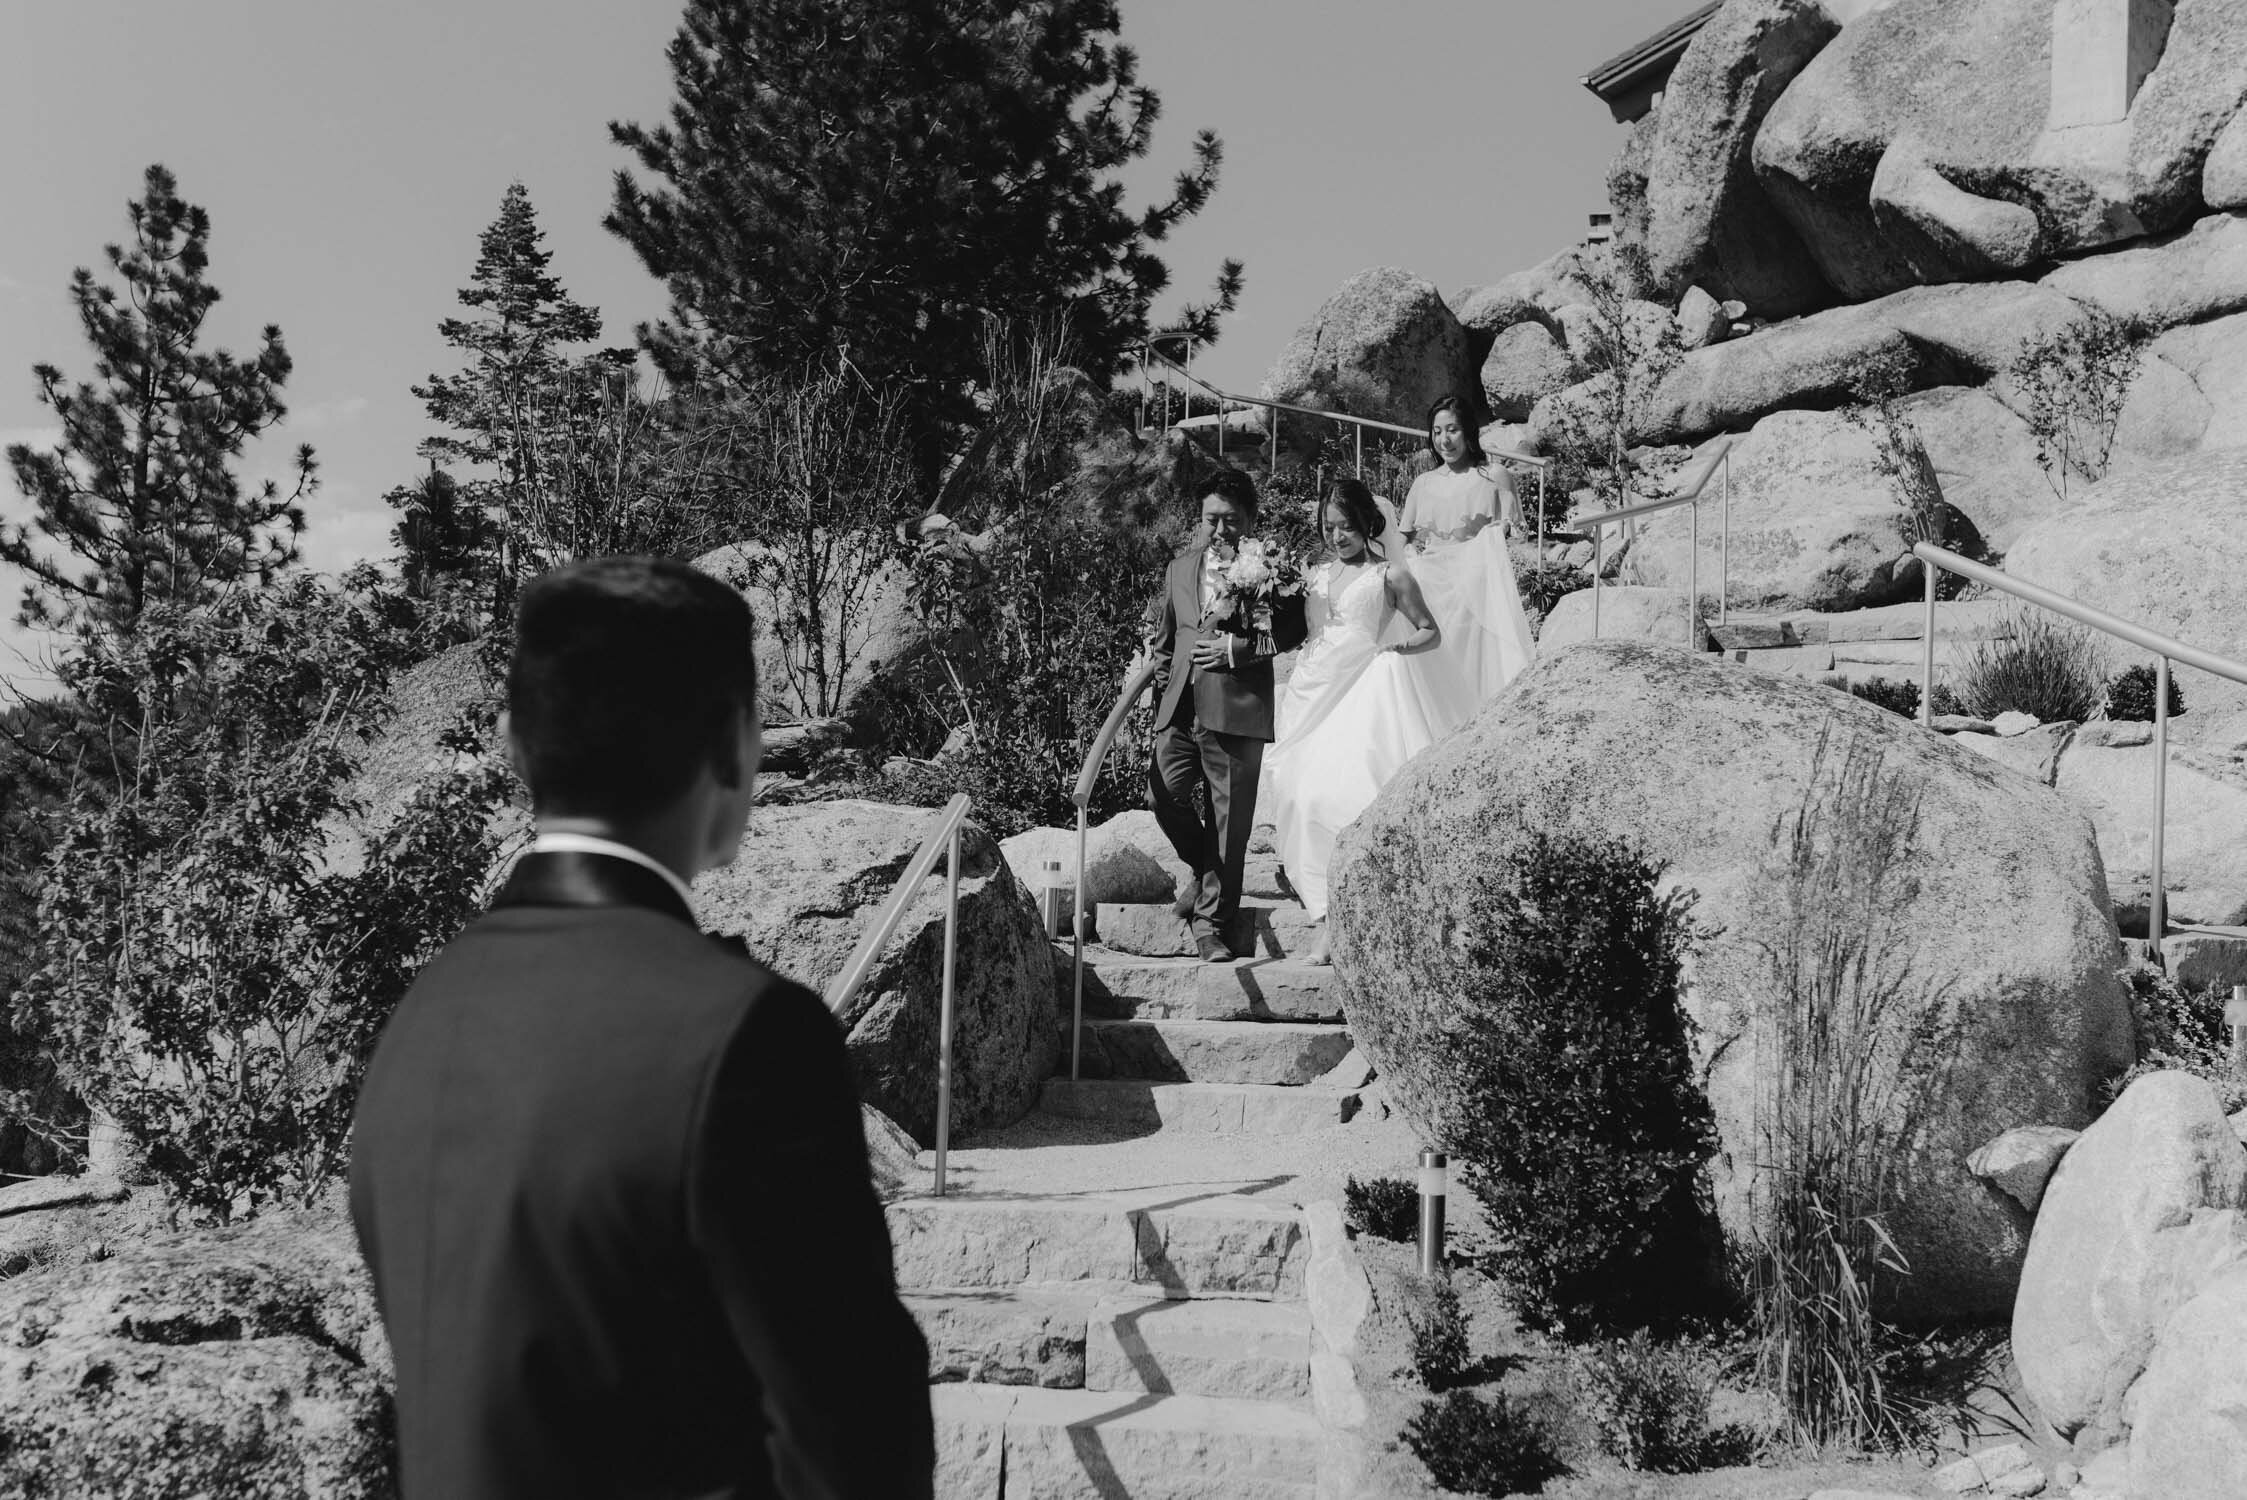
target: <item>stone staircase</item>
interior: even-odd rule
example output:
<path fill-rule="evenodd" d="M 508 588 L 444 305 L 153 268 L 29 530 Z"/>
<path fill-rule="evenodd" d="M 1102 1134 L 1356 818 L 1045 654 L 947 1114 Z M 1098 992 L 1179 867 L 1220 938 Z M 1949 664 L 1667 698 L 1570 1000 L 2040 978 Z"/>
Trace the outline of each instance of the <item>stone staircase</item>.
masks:
<path fill-rule="evenodd" d="M 1318 1414 L 1355 1389 L 1318 1342 L 1305 1292 L 1314 1226 L 1333 1221 L 1327 1237 L 1340 1245 L 1339 1219 L 1329 1204 L 1306 1209 L 1214 1186 L 1099 1188 L 1063 1193 L 978 1192 L 896 1201 L 887 1209 L 900 1286 L 930 1345 L 940 1500 L 1170 1500 L 1312 1500 L 1333 1490 L 1339 1470 Z M 1203 964 L 1168 905 L 1101 905 L 1096 914 L 1100 941 L 1087 947 L 1082 1080 L 1061 1076 L 1047 1082 L 1037 1116 L 1137 1148 L 1139 1137 L 1208 1137 L 1211 1158 L 1225 1161 L 1225 1137 L 1292 1135 L 1347 1123 L 1360 1109 L 1369 1072 L 1352 1047 L 1331 969 L 1301 959 L 1314 934 L 1261 839 L 1247 877 L 1235 964 Z M 1065 1037 L 1073 998 L 1069 944 L 1055 944 L 1056 994 Z"/>
<path fill-rule="evenodd" d="M 1087 945 L 1081 1078 L 1049 1080 L 1040 1107 L 1049 1115 L 1148 1128 L 1255 1134 L 1297 1133 L 1348 1122 L 1359 1110 L 1368 1073 L 1355 1055 L 1333 970 L 1300 957 L 1311 948 L 1317 931 L 1286 886 L 1261 828 L 1244 879 L 1243 906 L 1229 941 L 1239 959 L 1218 966 L 1198 960 L 1189 930 L 1167 904 L 1101 904 L 1094 915 L 1098 941 Z M 1074 1000 L 1068 946 L 1057 946 L 1057 996 L 1065 1024 Z"/>

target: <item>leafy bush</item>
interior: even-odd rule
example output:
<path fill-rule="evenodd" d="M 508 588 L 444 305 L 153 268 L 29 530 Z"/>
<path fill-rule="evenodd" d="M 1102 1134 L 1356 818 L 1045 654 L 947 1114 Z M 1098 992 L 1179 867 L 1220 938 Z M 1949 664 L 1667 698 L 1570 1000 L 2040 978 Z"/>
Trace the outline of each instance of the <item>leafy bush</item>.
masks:
<path fill-rule="evenodd" d="M 1847 681 L 1843 686 L 1852 695 L 1907 718 L 1916 718 L 1920 707 L 1919 683 L 1908 679 L 1867 678 Z M 1947 684 L 1939 682 L 1935 685 L 1932 712 L 1937 715 L 1954 714 L 1962 712 L 1958 697 Z"/>
<path fill-rule="evenodd" d="M 2013 616 L 2010 636 L 1979 640 L 1966 657 L 1959 672 L 1958 694 L 1968 713 L 1987 719 L 2007 711 L 2025 712 L 2046 723 L 2087 720 L 2104 704 L 2105 681 L 2096 644 L 2089 631 L 2041 611 L 2027 610 Z"/>
<path fill-rule="evenodd" d="M 1346 1222 L 1361 1233 L 1396 1242 L 1411 1242 L 1417 1237 L 1419 1197 L 1415 1182 L 1399 1178 L 1378 1178 L 1362 1181 L 1353 1175 L 1346 1180 L 1344 1194 L 1344 1214 Z"/>
<path fill-rule="evenodd" d="M 1446 1277 L 1416 1278 L 1413 1294 L 1405 1309 L 1414 1374 L 1432 1391 L 1442 1391 L 1461 1383 L 1471 1365 L 1468 1329 L 1457 1291 Z"/>
<path fill-rule="evenodd" d="M 1515 578 L 1526 610 L 1533 623 L 1541 624 L 1561 598 L 1591 586 L 1592 580 L 1589 571 L 1557 560 L 1516 562 Z"/>
<path fill-rule="evenodd" d="M 1645 1319 L 1678 1307 L 1681 1268 L 1706 1264 L 1701 1168 L 1718 1148 L 1710 1107 L 1693 1081 L 1680 979 L 1680 964 L 1698 935 L 1689 920 L 1692 892 L 1659 893 L 1661 867 L 1623 843 L 1536 835 L 1526 836 L 1476 905 L 1484 917 L 1466 936 L 1471 962 L 1461 998 L 1459 1040 L 1443 1056 L 1452 1096 L 1463 1101 L 1451 1143 L 1502 1247 L 1495 1258 L 1532 1319 L 1598 1325 Z"/>
<path fill-rule="evenodd" d="M 2142 338 L 2136 329 L 2096 307 L 2086 307 L 2081 317 L 2024 345 L 2007 372 L 2019 393 L 2026 398 L 2026 421 L 2036 442 L 2038 462 L 2056 496 L 2065 504 L 2072 477 L 2094 482 L 2105 475 L 2119 419 L 2142 360 Z"/>
<path fill-rule="evenodd" d="M 2146 664 L 2135 664 L 2118 673 L 2106 686 L 2105 711 L 2108 719 L 2149 722 L 2155 719 L 2158 673 L 2154 667 Z M 2173 672 L 2168 682 L 2167 713 L 2172 718 L 2185 713 L 2184 698 Z"/>
<path fill-rule="evenodd" d="M 494 851 L 487 820 L 501 799 L 505 774 L 489 764 L 432 778 L 354 866 L 330 857 L 331 826 L 364 812 L 350 791 L 359 746 L 382 724 L 391 674 L 419 653 L 414 610 L 362 569 L 334 591 L 315 578 L 226 594 L 208 607 L 148 609 L 130 634 L 84 637 L 61 674 L 115 776 L 74 787 L 44 876 L 33 970 L 15 995 L 15 1024 L 45 1042 L 71 1092 L 116 1120 L 184 1206 L 222 1219 L 277 1199 L 310 1200 L 341 1170 L 357 1083 L 379 1030 L 420 965 L 471 916 Z M 465 727 L 447 743 L 458 753 L 476 748 Z"/>
<path fill-rule="evenodd" d="M 2228 1114 L 2247 1107 L 2247 1084 L 2235 1077 L 2230 1066 L 2230 1031 L 2225 1019 L 2227 991 L 2219 982 L 2185 988 L 2157 969 L 2133 966 L 2124 973 L 2139 1061 L 2107 1085 L 2108 1102 L 2138 1078 L 2155 1071 L 2185 1071 L 2208 1081 L 2216 1090 Z"/>
<path fill-rule="evenodd" d="M 1531 1492 L 1567 1471 L 1546 1428 L 1523 1404 L 1501 1392 L 1487 1401 L 1468 1391 L 1455 1390 L 1423 1402 L 1404 1428 L 1406 1442 L 1440 1488 L 1465 1494 L 1497 1497 Z"/>
<path fill-rule="evenodd" d="M 1641 1329 L 1622 1339 L 1599 1342 L 1579 1352 L 1577 1364 L 1581 1388 L 1604 1450 L 1631 1469 L 1680 1474 L 1748 1461 L 1754 1440 L 1736 1427 L 1711 1428 L 1710 1405 L 1718 1383 L 1719 1362 L 1707 1342 L 1694 1338 L 1661 1343 Z"/>

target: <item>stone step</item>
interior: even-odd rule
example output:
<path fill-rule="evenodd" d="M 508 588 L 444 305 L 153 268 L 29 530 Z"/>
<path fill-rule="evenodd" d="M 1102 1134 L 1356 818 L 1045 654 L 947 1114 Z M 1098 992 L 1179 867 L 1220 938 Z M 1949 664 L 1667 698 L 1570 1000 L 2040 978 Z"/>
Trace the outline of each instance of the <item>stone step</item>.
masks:
<path fill-rule="evenodd" d="M 1353 1050 L 1351 1036 L 1344 1026 L 1325 1023 L 1099 1019 L 1085 1023 L 1083 1077 L 1175 1083 L 1257 1084 L 1289 1086 L 1309 1084 L 1329 1071 Z"/>
<path fill-rule="evenodd" d="M 1301 1404 L 1310 1400 L 1310 1319 L 1305 1304 L 1213 1299 L 1181 1300 L 1105 1299 L 1091 1310 L 1084 1349 L 1084 1384 L 1090 1390 L 1212 1396 Z"/>
<path fill-rule="evenodd" d="M 1102 945 L 1118 952 L 1154 957 L 1197 956 L 1192 929 L 1167 905 L 1103 903 L 1096 909 L 1096 929 Z M 1321 927 L 1299 905 L 1291 904 L 1275 906 L 1244 906 L 1225 936 L 1236 953 L 1246 956 L 1278 957 L 1309 952 Z"/>
<path fill-rule="evenodd" d="M 1331 967 L 1293 958 L 1245 960 L 1229 964 L 1206 964 L 1197 959 L 1147 958 L 1089 944 L 1086 950 L 1085 1015 L 1115 1019 L 1276 1020 L 1307 1022 L 1340 1022 L 1343 1018 L 1344 990 Z M 1071 1013 L 1073 980 L 1070 947 L 1056 944 L 1056 999 L 1064 1015 Z"/>
<path fill-rule="evenodd" d="M 1138 1080 L 1072 1080 L 1057 1078 L 1045 1082 L 1038 1107 L 1046 1114 L 1062 1118 L 1094 1120 L 1122 1127 L 1227 1135 L 1286 1135 L 1307 1133 L 1350 1122 L 1363 1102 L 1358 1092 L 1298 1086 L 1204 1083 L 1161 1083 Z"/>
<path fill-rule="evenodd" d="M 1292 1207 L 1229 1194 L 1180 1201 L 1159 1195 L 1143 1201 L 1121 1196 L 1033 1197 L 960 1195 L 896 1200 L 885 1207 L 898 1285 L 911 1293 L 1004 1292 L 1199 1297 L 1300 1298 L 1308 1252 L 1300 1218 Z"/>
<path fill-rule="evenodd" d="M 931 1380 L 1080 1389 L 1085 1386 L 1088 1323 L 1095 1303 L 1082 1296 L 998 1291 L 906 1294 L 902 1299 L 919 1326 L 929 1347 Z"/>
<path fill-rule="evenodd" d="M 978 1384 L 949 1384 L 931 1388 L 938 1451 L 936 1494 L 943 1500 L 1115 1500 L 1216 1500 L 1314 1500 L 1318 1481 L 1322 1431 L 1310 1412 L 1274 1403 L 1193 1395 L 1152 1396 L 1126 1392 L 1070 1391 Z"/>

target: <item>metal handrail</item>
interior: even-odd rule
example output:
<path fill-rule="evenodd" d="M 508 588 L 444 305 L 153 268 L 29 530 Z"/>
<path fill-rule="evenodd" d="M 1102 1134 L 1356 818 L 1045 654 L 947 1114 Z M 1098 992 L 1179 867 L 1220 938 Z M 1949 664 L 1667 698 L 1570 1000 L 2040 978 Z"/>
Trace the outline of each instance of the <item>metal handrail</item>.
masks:
<path fill-rule="evenodd" d="M 1593 529 L 1595 540 L 1593 579 L 1593 639 L 1598 639 L 1606 528 L 1682 506 L 1692 506 L 1686 619 L 1687 649 L 1699 650 L 1698 548 L 1699 505 L 1711 476 L 1721 472 L 1722 519 L 1721 523 L 1719 625 L 1728 619 L 1729 571 L 1729 457 L 1734 439 L 1722 434 L 1705 448 L 1698 472 L 1673 495 L 1618 510 L 1574 517 L 1573 524 Z"/>
<path fill-rule="evenodd" d="M 827 992 L 824 1002 L 838 1017 L 858 993 L 902 919 L 905 910 L 942 851 L 948 866 L 941 993 L 934 1196 L 944 1196 L 953 1083 L 953 1039 L 962 829 L 971 804 L 968 794 L 958 793 L 945 805 L 881 908 Z"/>
<path fill-rule="evenodd" d="M 2148 929 L 2149 955 L 2157 965 L 2162 961 L 2161 945 L 2166 926 L 2164 874 L 2168 708 L 2172 660 L 2247 686 L 2247 664 L 2217 655 L 1970 560 L 1932 543 L 1920 542 L 1911 551 L 1924 563 L 1924 612 L 1920 723 L 1932 729 L 1938 570 L 1947 571 L 2155 653 L 2158 662 L 2154 697 L 2155 780 Z"/>
<path fill-rule="evenodd" d="M 1084 984 L 1084 935 L 1088 903 L 1086 899 L 1086 869 L 1088 858 L 1089 805 L 1100 771 L 1131 712 L 1163 665 L 1158 658 L 1149 657 L 1128 677 L 1118 699 L 1095 738 L 1070 795 L 1077 808 L 1076 877 L 1072 896 L 1073 972 L 1073 1002 L 1071 1040 L 1071 1081 L 1076 1081 L 1080 1074 Z"/>
<path fill-rule="evenodd" d="M 1218 430 L 1217 445 L 1222 451 L 1224 403 L 1229 401 L 1272 412 L 1269 435 L 1271 469 L 1276 473 L 1279 450 L 1279 413 L 1284 412 L 1352 424 L 1355 430 L 1355 465 L 1359 479 L 1363 476 L 1363 432 L 1369 428 L 1426 439 L 1426 430 L 1329 410 L 1224 391 L 1152 348 L 1156 338 L 1184 338 L 1187 342 L 1187 357 L 1190 362 L 1194 337 L 1182 331 L 1152 335 L 1143 346 L 1142 363 L 1160 363 L 1212 396 L 1217 403 Z M 1485 456 L 1529 465 L 1536 471 L 1538 482 L 1537 544 L 1541 560 L 1544 548 L 1544 521 L 1546 494 L 1546 468 L 1553 460 L 1510 449 L 1484 449 Z M 1190 420 L 1191 408 L 1189 395 L 1186 420 Z"/>

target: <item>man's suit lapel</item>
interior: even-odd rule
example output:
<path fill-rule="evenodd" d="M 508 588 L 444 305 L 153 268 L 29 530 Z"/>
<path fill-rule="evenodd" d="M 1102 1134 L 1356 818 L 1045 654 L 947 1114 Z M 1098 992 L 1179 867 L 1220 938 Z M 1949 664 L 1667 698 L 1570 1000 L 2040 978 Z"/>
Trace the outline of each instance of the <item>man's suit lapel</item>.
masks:
<path fill-rule="evenodd" d="M 580 851 L 531 852 L 519 859 L 493 902 L 494 909 L 516 906 L 554 906 L 588 908 L 631 906 L 652 910 L 694 925 L 694 917 L 669 884 L 654 872 L 632 862 L 603 854 Z"/>

